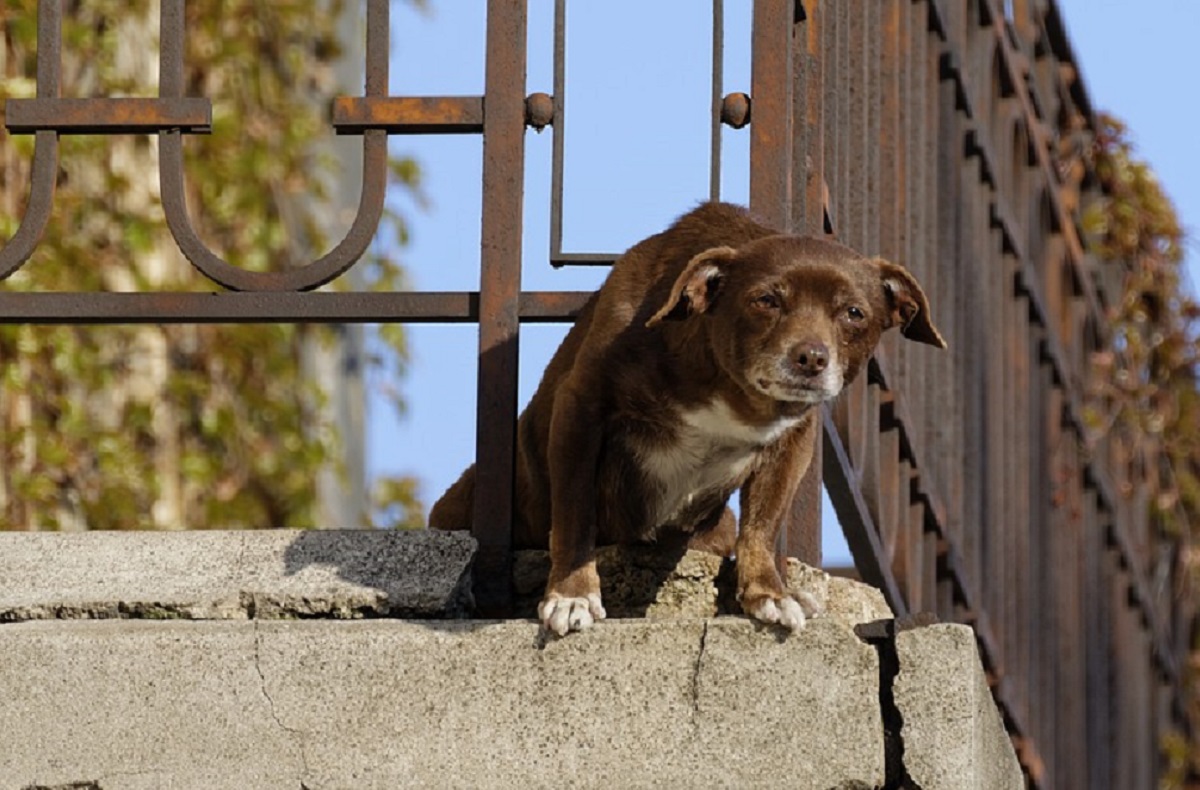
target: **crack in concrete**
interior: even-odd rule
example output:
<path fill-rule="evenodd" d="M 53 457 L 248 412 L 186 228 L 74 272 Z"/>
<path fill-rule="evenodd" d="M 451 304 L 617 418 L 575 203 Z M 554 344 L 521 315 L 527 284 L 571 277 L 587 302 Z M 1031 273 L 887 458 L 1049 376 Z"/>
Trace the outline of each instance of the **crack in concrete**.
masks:
<path fill-rule="evenodd" d="M 885 754 L 885 780 L 882 790 L 921 790 L 921 786 L 912 779 L 904 761 L 905 746 L 903 729 L 905 721 L 894 697 L 894 683 L 901 671 L 895 638 L 898 631 L 920 626 L 922 622 L 909 618 L 902 620 L 877 621 L 860 625 L 854 629 L 857 636 L 877 652 L 879 667 L 879 686 L 878 690 Z"/>
<path fill-rule="evenodd" d="M 304 776 L 309 775 L 309 768 L 304 731 L 287 725 L 279 715 L 275 702 L 268 689 L 268 683 L 261 664 L 261 652 L 262 642 L 261 623 L 255 619 L 253 623 L 254 629 L 254 666 L 260 681 L 260 692 L 266 701 L 268 709 L 272 718 L 281 730 L 294 738 L 298 747 Z"/>
<path fill-rule="evenodd" d="M 700 698 L 699 685 L 703 659 L 705 654 L 709 625 L 708 620 L 704 620 L 699 646 L 690 681 L 690 694 L 692 711 L 693 725 L 698 726 Z"/>
<path fill-rule="evenodd" d="M 156 779 L 159 785 L 165 786 L 170 783 L 170 778 L 164 771 L 152 769 L 142 769 L 144 770 L 120 771 L 105 774 L 97 779 L 96 788 L 99 790 L 103 790 L 104 786 L 111 781 L 123 780 L 135 778 L 141 779 L 150 778 Z"/>

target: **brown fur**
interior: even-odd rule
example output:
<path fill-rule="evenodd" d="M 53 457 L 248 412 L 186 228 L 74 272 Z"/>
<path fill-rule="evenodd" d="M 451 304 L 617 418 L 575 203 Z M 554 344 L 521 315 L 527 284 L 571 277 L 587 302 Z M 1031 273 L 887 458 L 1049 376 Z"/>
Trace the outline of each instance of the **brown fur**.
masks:
<path fill-rule="evenodd" d="M 774 547 L 782 519 L 811 458 L 818 424 L 816 403 L 832 397 L 861 370 L 884 330 L 897 325 L 908 338 L 944 348 L 919 285 L 904 269 L 881 260 L 871 260 L 830 241 L 776 234 L 736 206 L 711 202 L 695 209 L 666 230 L 635 245 L 616 262 L 605 284 L 588 303 L 549 364 L 540 385 L 518 424 L 514 547 L 550 549 L 552 567 L 542 611 L 543 622 L 560 633 L 581 628 L 604 616 L 593 554 L 597 544 L 652 541 L 671 533 L 691 534 L 693 543 L 722 553 L 737 550 L 739 599 L 746 611 L 762 619 L 800 626 L 776 615 L 787 596 L 776 569 Z M 448 529 L 470 528 L 476 469 L 471 466 L 435 505 L 430 515 L 431 526 Z M 741 530 L 737 536 L 726 500 L 741 488 Z"/>

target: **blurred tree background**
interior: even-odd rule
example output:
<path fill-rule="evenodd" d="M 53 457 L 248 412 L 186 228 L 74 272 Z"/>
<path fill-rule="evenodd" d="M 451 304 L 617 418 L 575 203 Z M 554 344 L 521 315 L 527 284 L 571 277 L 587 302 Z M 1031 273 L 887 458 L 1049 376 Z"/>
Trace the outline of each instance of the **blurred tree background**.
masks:
<path fill-rule="evenodd" d="M 405 343 L 400 327 L 386 327 L 368 347 L 359 328 L 292 325 L 58 326 L 0 326 L 0 529 L 54 529 L 350 527 L 383 520 L 387 526 L 421 524 L 422 514 L 413 480 L 380 480 L 373 505 L 363 490 L 363 378 L 342 377 L 340 365 L 357 365 L 403 408 L 394 379 L 404 373 Z M 330 248 L 349 226 L 355 206 L 337 198 L 358 174 L 344 172 L 351 157 L 336 157 L 326 116 L 329 97 L 362 91 L 345 77 L 362 68 L 360 20 L 340 0 L 263 2 L 251 0 L 197 0 L 187 3 L 186 94 L 213 99 L 213 134 L 190 136 L 185 143 L 189 205 L 197 230 L 214 251 L 237 266 L 258 270 L 302 265 Z M 157 142 L 144 135 L 63 137 L 55 212 L 37 253 L 2 288 L 35 291 L 208 290 L 215 288 L 182 258 L 168 232 L 159 200 Z M 90 0 L 68 3 L 64 16 L 63 96 L 156 95 L 159 5 L 156 0 Z M 3 0 L 0 98 L 34 96 L 37 0 Z M 0 146 L 0 239 L 10 239 L 23 217 L 34 138 L 5 135 Z M 393 213 L 386 224 L 390 239 L 334 286 L 391 290 L 404 287 L 403 271 L 387 251 L 404 242 L 404 222 Z M 393 162 L 392 182 L 417 191 L 418 169 L 410 159 Z"/>
<path fill-rule="evenodd" d="M 1189 290 L 1182 269 L 1185 235 L 1170 200 L 1147 164 L 1138 158 L 1123 122 L 1109 115 L 1101 115 L 1091 161 L 1105 197 L 1090 207 L 1084 218 L 1090 249 L 1107 265 L 1125 266 L 1121 303 L 1110 307 L 1110 346 L 1093 358 L 1095 375 L 1088 415 L 1094 435 L 1122 444 L 1126 453 L 1137 451 L 1158 462 L 1148 471 L 1156 478 L 1158 495 L 1150 504 L 1152 520 L 1169 533 L 1185 539 L 1186 576 L 1193 579 L 1200 570 L 1200 444 L 1200 307 Z M 1200 734 L 1170 733 L 1164 746 L 1171 769 L 1166 777 L 1165 788 L 1200 787 Z M 1200 721 L 1200 644 L 1195 644 L 1187 668 L 1191 721 Z M 1194 589 L 1174 591 L 1178 595 L 1195 595 Z"/>

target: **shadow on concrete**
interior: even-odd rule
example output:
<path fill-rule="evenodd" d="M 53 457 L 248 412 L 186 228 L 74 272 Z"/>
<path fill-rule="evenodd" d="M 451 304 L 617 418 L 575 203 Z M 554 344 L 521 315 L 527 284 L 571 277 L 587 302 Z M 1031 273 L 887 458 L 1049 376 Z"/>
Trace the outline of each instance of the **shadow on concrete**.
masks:
<path fill-rule="evenodd" d="M 279 590 L 257 593 L 252 618 L 323 617 L 337 619 L 392 618 L 418 620 L 433 627 L 442 622 L 464 619 L 472 614 L 470 571 L 476 542 L 466 533 L 418 530 L 317 530 L 297 532 L 283 553 L 285 579 Z"/>

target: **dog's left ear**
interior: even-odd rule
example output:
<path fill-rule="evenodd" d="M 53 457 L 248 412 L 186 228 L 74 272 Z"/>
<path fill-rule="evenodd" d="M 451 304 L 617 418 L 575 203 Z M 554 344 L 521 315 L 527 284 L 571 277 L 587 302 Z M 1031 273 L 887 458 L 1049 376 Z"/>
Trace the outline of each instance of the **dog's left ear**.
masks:
<path fill-rule="evenodd" d="M 722 274 L 722 266 L 734 258 L 737 253 L 733 248 L 723 246 L 711 248 L 697 255 L 690 260 L 676 280 L 666 301 L 655 314 L 647 320 L 646 327 L 652 327 L 664 320 L 685 317 L 692 314 L 705 312 L 710 307 L 719 287 Z"/>
<path fill-rule="evenodd" d="M 879 275 L 886 293 L 891 314 L 892 326 L 899 326 L 903 335 L 909 339 L 945 349 L 947 344 L 931 320 L 930 310 L 926 296 L 914 277 L 905 268 L 876 257 L 874 261 L 879 270 Z"/>

